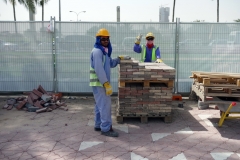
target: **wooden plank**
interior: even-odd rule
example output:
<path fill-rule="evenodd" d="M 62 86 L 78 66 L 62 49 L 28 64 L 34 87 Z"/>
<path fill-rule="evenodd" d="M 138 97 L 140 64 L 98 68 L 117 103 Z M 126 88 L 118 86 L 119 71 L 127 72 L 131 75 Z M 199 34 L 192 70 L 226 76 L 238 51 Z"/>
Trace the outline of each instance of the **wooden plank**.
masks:
<path fill-rule="evenodd" d="M 119 123 L 123 123 L 123 117 L 121 116 L 116 116 L 116 121 Z"/>
<path fill-rule="evenodd" d="M 240 79 L 238 79 L 237 82 L 237 86 L 240 87 Z"/>
<path fill-rule="evenodd" d="M 240 86 L 239 86 L 232 84 L 213 84 L 209 83 L 211 84 L 205 87 L 215 88 L 213 87 L 220 88 L 218 87 L 227 88 L 239 89 L 240 87 Z M 201 83 L 197 83 L 195 85 L 199 86 L 203 86 L 205 85 Z"/>
<path fill-rule="evenodd" d="M 240 97 L 240 94 L 234 94 L 232 93 L 231 95 L 227 93 L 208 93 L 207 96 L 211 96 L 220 97 Z"/>
<path fill-rule="evenodd" d="M 125 82 L 124 81 L 120 81 L 119 84 L 120 87 L 125 87 Z"/>
<path fill-rule="evenodd" d="M 203 78 L 203 85 L 207 86 L 210 85 L 210 78 Z"/>
<path fill-rule="evenodd" d="M 150 85 L 149 81 L 144 81 L 144 87 L 150 87 Z"/>
<path fill-rule="evenodd" d="M 144 87 L 150 87 L 152 83 L 153 85 L 153 83 L 160 84 L 164 84 L 168 87 L 173 87 L 174 85 L 174 80 L 143 80 L 139 81 L 141 80 L 132 81 L 134 80 L 130 81 L 124 81 L 120 80 L 119 83 L 119 87 L 126 87 L 126 84 L 133 83 L 137 83 L 135 84 L 140 83 L 142 83 Z"/>
<path fill-rule="evenodd" d="M 174 80 L 169 80 L 168 83 L 168 87 L 173 87 L 174 85 Z"/>
<path fill-rule="evenodd" d="M 167 123 L 171 123 L 172 121 L 172 116 L 169 114 L 161 115 L 161 116 L 154 114 L 155 115 L 141 116 L 142 117 L 134 116 L 129 116 L 125 115 L 121 116 L 120 115 L 116 116 L 116 119 L 117 123 L 123 123 L 125 118 L 140 118 L 141 123 L 148 123 L 148 118 L 153 118 L 151 117 L 158 118 L 164 118 L 164 122 Z"/>
<path fill-rule="evenodd" d="M 235 79 L 231 78 L 227 78 L 227 82 L 232 83 L 236 83 Z"/>
<path fill-rule="evenodd" d="M 197 74 L 201 74 L 210 75 L 208 74 L 213 75 L 236 75 L 240 76 L 240 74 L 238 73 L 222 72 L 208 72 L 196 71 L 192 71 L 192 73 Z"/>

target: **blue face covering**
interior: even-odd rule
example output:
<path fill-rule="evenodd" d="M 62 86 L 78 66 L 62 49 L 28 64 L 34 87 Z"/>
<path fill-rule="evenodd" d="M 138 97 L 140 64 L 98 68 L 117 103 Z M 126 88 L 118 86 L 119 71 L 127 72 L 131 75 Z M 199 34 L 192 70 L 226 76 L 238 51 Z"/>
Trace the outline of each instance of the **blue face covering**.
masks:
<path fill-rule="evenodd" d="M 100 36 L 98 37 L 96 37 L 96 41 L 94 45 L 94 47 L 100 49 L 103 53 L 105 56 L 107 53 L 110 58 L 112 52 L 112 48 L 111 43 L 109 38 L 109 43 L 107 47 L 108 49 L 108 53 L 105 52 L 104 48 L 101 44 L 101 39 L 100 41 L 101 37 Z"/>

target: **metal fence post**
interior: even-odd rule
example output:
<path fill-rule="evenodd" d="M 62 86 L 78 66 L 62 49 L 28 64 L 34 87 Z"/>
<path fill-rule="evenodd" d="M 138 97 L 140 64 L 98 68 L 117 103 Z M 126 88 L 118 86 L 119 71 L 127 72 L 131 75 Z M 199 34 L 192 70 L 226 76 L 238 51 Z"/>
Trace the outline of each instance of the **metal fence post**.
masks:
<path fill-rule="evenodd" d="M 180 22 L 180 18 L 176 18 L 176 26 L 175 41 L 175 54 L 174 63 L 174 67 L 176 70 L 176 76 L 175 80 L 176 80 L 175 82 L 174 93 L 178 93 L 178 77 L 179 61 L 179 30 L 180 24 L 179 26 Z"/>
<path fill-rule="evenodd" d="M 52 38 L 52 42 L 51 40 L 52 44 L 52 51 L 53 67 L 53 75 L 54 73 L 53 78 L 53 90 L 56 94 L 57 90 L 57 83 L 56 85 L 57 81 L 56 68 L 56 49 L 55 45 L 56 45 L 55 26 L 55 17 L 51 18 L 53 17 L 51 15 L 50 24 L 53 25 Z"/>

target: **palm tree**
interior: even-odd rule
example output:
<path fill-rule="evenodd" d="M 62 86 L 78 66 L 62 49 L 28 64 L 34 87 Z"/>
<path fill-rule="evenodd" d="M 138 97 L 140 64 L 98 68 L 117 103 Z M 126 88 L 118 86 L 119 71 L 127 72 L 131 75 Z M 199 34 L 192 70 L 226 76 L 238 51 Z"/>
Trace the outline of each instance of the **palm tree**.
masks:
<path fill-rule="evenodd" d="M 240 19 L 236 19 L 238 20 L 233 20 L 236 22 L 240 22 Z"/>
<path fill-rule="evenodd" d="M 173 5 L 173 11 L 172 22 L 174 22 L 174 16 L 175 8 L 175 4 L 176 0 L 174 0 Z"/>
<path fill-rule="evenodd" d="M 35 8 L 36 10 L 35 4 L 35 2 L 36 4 L 38 0 L 18 0 L 19 3 L 23 5 L 29 10 L 34 13 L 35 13 Z M 14 21 L 16 21 L 16 11 L 15 13 L 16 0 L 8 0 L 10 4 L 12 4 L 13 7 Z M 4 0 L 5 3 L 7 3 L 7 0 Z"/>
<path fill-rule="evenodd" d="M 44 21 L 44 4 L 45 4 L 49 1 L 51 0 L 40 0 L 39 3 L 40 6 L 42 6 L 42 21 Z"/>
<path fill-rule="evenodd" d="M 14 21 L 16 21 L 16 16 L 15 9 L 16 1 L 14 0 L 9 0 L 9 3 L 11 3 L 13 7 Z M 7 0 L 4 0 L 5 3 L 7 3 Z"/>

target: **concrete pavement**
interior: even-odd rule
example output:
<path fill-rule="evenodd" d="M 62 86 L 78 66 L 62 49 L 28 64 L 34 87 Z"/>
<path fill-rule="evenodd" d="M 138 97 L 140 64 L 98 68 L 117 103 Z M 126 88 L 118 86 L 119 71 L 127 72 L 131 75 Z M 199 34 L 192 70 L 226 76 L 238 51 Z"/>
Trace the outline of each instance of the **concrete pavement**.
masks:
<path fill-rule="evenodd" d="M 219 110 L 215 110 L 213 106 L 206 110 L 198 110 L 196 101 L 185 100 L 184 108 L 178 108 L 177 103 L 173 105 L 173 123 L 164 123 L 163 118 L 149 118 L 147 124 L 140 123 L 140 118 L 125 118 L 123 124 L 116 123 L 114 109 L 116 106 L 116 97 L 112 97 L 113 117 L 113 129 L 119 132 L 119 137 L 115 138 L 103 136 L 98 132 L 94 131 L 94 116 L 93 111 L 94 105 L 94 101 L 93 97 L 76 97 L 76 99 L 68 99 L 64 97 L 69 108 L 68 112 L 58 109 L 51 112 L 41 113 L 38 114 L 33 112 L 19 111 L 15 108 L 11 110 L 0 109 L 0 159 L 5 160 L 46 160 L 127 160 L 194 160 L 198 159 L 205 160 L 235 160 L 240 159 L 240 123 L 239 119 L 226 120 L 221 128 L 217 127 L 220 116 Z M 3 107 L 9 96 L 0 96 L 0 103 Z"/>

